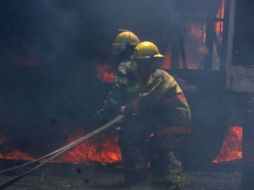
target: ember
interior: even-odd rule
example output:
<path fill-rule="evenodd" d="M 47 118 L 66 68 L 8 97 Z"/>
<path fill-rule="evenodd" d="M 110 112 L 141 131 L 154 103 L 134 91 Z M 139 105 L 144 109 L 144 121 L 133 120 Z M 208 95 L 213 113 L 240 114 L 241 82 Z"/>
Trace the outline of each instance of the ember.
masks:
<path fill-rule="evenodd" d="M 115 74 L 111 66 L 107 64 L 101 64 L 103 65 L 98 65 L 96 68 L 96 74 L 99 80 L 103 81 L 101 82 L 109 83 L 113 83 L 115 80 Z"/>
<path fill-rule="evenodd" d="M 211 162 L 216 164 L 218 163 L 225 162 L 226 162 L 234 160 L 238 160 L 242 158 L 242 127 L 240 126 L 231 126 L 228 131 L 223 143 L 223 144 L 219 153 L 215 159 Z"/>

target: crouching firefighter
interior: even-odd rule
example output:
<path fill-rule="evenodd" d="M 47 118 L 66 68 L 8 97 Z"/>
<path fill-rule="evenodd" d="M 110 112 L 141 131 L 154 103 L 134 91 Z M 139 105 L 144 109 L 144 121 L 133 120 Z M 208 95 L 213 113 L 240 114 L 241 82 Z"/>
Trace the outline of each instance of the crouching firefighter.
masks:
<path fill-rule="evenodd" d="M 135 82 L 135 93 L 125 94 L 120 95 L 118 106 L 115 110 L 120 109 L 120 112 L 124 113 L 125 117 L 121 124 L 121 131 L 119 135 L 119 140 L 125 172 L 125 185 L 133 184 L 147 177 L 148 165 L 153 184 L 158 185 L 165 185 L 170 187 L 170 189 L 180 189 L 182 182 L 182 159 L 188 142 L 187 140 L 191 131 L 190 127 L 191 113 L 186 99 L 180 87 L 172 76 L 165 71 L 158 69 L 158 64 L 163 57 L 154 43 L 146 41 L 142 42 L 135 46 L 131 60 L 130 70 L 134 73 L 129 75 Z M 126 84 L 131 86 L 134 84 Z"/>

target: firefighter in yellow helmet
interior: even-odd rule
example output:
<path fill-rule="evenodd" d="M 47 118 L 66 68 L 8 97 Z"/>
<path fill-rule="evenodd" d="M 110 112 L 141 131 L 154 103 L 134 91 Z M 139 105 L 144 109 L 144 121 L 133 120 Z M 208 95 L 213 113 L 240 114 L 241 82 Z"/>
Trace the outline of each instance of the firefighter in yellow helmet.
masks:
<path fill-rule="evenodd" d="M 119 29 L 119 32 L 116 37 L 113 43 L 113 50 L 112 54 L 115 56 L 115 60 L 113 64 L 115 70 L 116 76 L 115 84 L 114 82 L 112 89 L 109 93 L 105 101 L 103 106 L 100 110 L 96 112 L 94 116 L 97 120 L 101 120 L 106 117 L 111 117 L 112 110 L 116 110 L 120 104 L 120 102 L 123 103 L 123 101 L 129 99 L 126 97 L 131 95 L 134 96 L 137 90 L 136 79 L 135 81 L 136 76 L 134 76 L 135 72 L 132 71 L 133 67 L 130 58 L 136 45 L 140 42 L 138 36 L 134 33 L 128 30 L 123 29 Z M 127 96 L 123 96 L 125 93 Z"/>
<path fill-rule="evenodd" d="M 147 163 L 149 162 L 151 165 L 152 182 L 158 185 L 167 185 L 174 190 L 178 189 L 181 184 L 181 174 L 182 170 L 181 155 L 183 155 L 178 153 L 184 152 L 185 146 L 189 135 L 191 131 L 190 127 L 191 113 L 186 99 L 180 87 L 172 76 L 165 71 L 159 69 L 163 56 L 159 51 L 158 47 L 152 42 L 147 41 L 139 43 L 134 47 L 131 58 L 129 58 L 125 67 L 127 71 L 126 77 L 128 82 L 120 84 L 116 83 L 115 88 L 119 88 L 116 91 L 112 90 L 105 102 L 104 109 L 106 113 L 111 112 L 117 114 L 119 111 L 127 116 L 121 123 L 121 130 L 119 134 L 119 143 L 121 150 L 124 167 L 125 185 L 130 185 L 139 181 L 147 176 Z"/>
<path fill-rule="evenodd" d="M 117 54 L 119 55 L 121 54 L 130 47 L 135 47 L 140 41 L 137 35 L 132 32 L 128 30 L 123 29 L 119 29 L 119 32 L 115 39 L 114 43 L 113 44 L 113 54 Z"/>
<path fill-rule="evenodd" d="M 129 69 L 133 68 L 129 65 L 131 65 L 130 58 L 133 53 L 133 51 L 135 47 L 140 41 L 137 35 L 130 31 L 129 30 L 119 29 L 119 32 L 113 44 L 113 54 L 116 57 L 114 67 L 115 65 L 116 71 L 116 85 L 121 86 L 127 86 L 127 84 L 133 82 L 128 80 L 128 79 L 132 79 L 132 77 L 126 77 L 133 72 Z"/>
<path fill-rule="evenodd" d="M 151 165 L 152 182 L 159 185 L 166 185 L 173 189 L 180 189 L 182 181 L 181 173 L 182 171 L 182 157 L 185 151 L 189 135 L 191 131 L 190 125 L 191 115 L 187 101 L 182 90 L 173 77 L 165 71 L 158 69 L 159 63 L 163 57 L 154 43 L 146 41 L 140 43 L 135 47 L 132 59 L 133 69 L 138 77 L 139 90 L 136 96 L 127 104 L 120 109 L 127 115 L 122 124 L 122 129 L 119 140 L 122 153 L 123 161 L 125 168 L 125 177 L 127 181 L 132 182 L 136 180 L 140 180 L 144 175 L 143 171 L 147 161 L 149 161 Z"/>

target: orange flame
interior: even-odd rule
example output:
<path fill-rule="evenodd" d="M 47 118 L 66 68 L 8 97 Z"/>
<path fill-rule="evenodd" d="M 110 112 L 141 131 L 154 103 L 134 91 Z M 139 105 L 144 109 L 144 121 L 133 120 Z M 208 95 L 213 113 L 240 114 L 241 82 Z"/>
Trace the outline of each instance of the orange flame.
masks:
<path fill-rule="evenodd" d="M 215 159 L 211 162 L 216 164 L 218 163 L 225 162 L 242 159 L 242 139 L 243 131 L 241 126 L 231 126 L 229 129 L 225 138 L 222 146 L 219 153 Z"/>
<path fill-rule="evenodd" d="M 225 8 L 225 0 L 221 0 L 221 4 L 218 10 L 216 17 L 219 20 L 215 22 L 215 31 L 218 39 L 221 40 L 222 40 L 222 35 L 224 23 L 223 18 L 224 20 Z"/>
<path fill-rule="evenodd" d="M 225 12 L 225 0 L 221 0 L 221 3 L 218 11 L 216 17 L 222 19 L 224 18 Z"/>
<path fill-rule="evenodd" d="M 204 46 L 205 43 L 206 37 L 206 25 L 202 24 L 204 25 L 196 25 L 192 23 L 188 23 L 187 27 L 188 29 L 188 34 L 191 38 L 195 40 L 200 40 Z"/>
<path fill-rule="evenodd" d="M 171 68 L 171 54 L 169 51 L 166 55 L 165 53 L 165 56 L 163 60 L 162 69 L 168 70 L 167 69 Z"/>
<path fill-rule="evenodd" d="M 34 157 L 28 154 L 21 151 L 16 150 L 12 150 L 12 151 L 5 153 L 0 153 L 0 159 L 9 160 L 30 160 L 34 159 Z"/>
<path fill-rule="evenodd" d="M 102 65 L 98 65 L 96 68 L 96 72 L 97 78 L 103 82 L 108 83 L 113 83 L 115 80 L 115 74 L 111 66 L 107 64 L 100 64 Z"/>
<path fill-rule="evenodd" d="M 107 164 L 116 162 L 121 161 L 121 156 L 120 149 L 118 145 L 118 140 L 116 135 L 111 135 L 98 142 L 98 141 L 93 140 L 89 140 L 75 147 L 71 150 L 67 152 L 55 160 L 51 162 L 58 163 L 75 163 L 94 162 L 98 162 L 103 164 Z M 9 160 L 31 160 L 36 158 L 33 156 L 18 150 L 11 150 L 7 152 L 0 152 L 0 159 Z M 85 134 L 84 130 L 80 130 L 73 134 L 69 136 L 69 137 L 66 144 L 70 143 Z M 5 140 L 4 136 L 0 135 L 0 144 L 5 144 Z"/>
<path fill-rule="evenodd" d="M 12 150 L 8 152 L 0 152 L 0 159 L 11 160 L 30 160 L 34 159 L 34 157 L 28 154 L 21 151 L 16 150 Z M 5 137 L 1 134 L 0 135 L 0 145 L 2 145 L 6 143 L 6 141 Z"/>
<path fill-rule="evenodd" d="M 81 163 L 89 161 L 93 162 L 108 163 L 112 163 L 120 161 L 121 159 L 120 149 L 118 145 L 118 141 L 117 136 L 112 136 L 105 138 L 101 141 L 99 143 L 94 141 L 95 140 L 88 140 L 88 141 L 84 143 L 79 145 L 63 155 L 54 162 L 64 162 Z M 85 134 L 84 131 L 80 131 L 70 136 L 67 141 L 69 143 Z"/>

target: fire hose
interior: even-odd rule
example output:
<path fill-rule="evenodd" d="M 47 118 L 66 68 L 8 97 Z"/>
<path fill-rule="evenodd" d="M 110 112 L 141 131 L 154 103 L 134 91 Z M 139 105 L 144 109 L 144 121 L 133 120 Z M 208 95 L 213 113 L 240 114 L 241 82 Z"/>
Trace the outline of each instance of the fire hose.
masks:
<path fill-rule="evenodd" d="M 49 162 L 80 144 L 92 137 L 102 132 L 111 127 L 115 124 L 120 122 L 124 117 L 124 115 L 118 115 L 110 121 L 82 137 L 79 138 L 71 143 L 56 150 L 39 158 L 32 160 L 21 165 L 16 166 L 11 168 L 5 169 L 0 171 L 0 174 L 3 173 L 18 169 L 32 164 L 37 162 L 41 161 L 40 163 L 31 169 L 23 173 L 16 177 L 1 185 L 0 186 L 0 190 L 2 190 L 6 188 L 14 183 L 20 179 L 28 175 L 33 172 L 39 168 L 40 168 Z"/>

